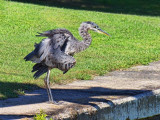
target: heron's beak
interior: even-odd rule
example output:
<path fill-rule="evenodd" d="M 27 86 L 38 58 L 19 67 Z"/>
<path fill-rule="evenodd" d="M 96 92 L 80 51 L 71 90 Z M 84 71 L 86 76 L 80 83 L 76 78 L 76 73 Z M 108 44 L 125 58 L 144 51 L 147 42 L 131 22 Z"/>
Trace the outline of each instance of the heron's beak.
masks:
<path fill-rule="evenodd" d="M 111 35 L 104 31 L 100 29 L 97 29 L 97 32 L 103 34 L 107 36 L 110 36 L 111 38 Z"/>

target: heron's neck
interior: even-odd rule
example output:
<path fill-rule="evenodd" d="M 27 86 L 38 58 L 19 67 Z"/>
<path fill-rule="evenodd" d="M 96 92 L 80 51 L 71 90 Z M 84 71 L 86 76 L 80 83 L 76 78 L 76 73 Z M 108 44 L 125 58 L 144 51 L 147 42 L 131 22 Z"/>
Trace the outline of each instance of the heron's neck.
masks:
<path fill-rule="evenodd" d="M 92 41 L 90 34 L 88 32 L 88 28 L 85 24 L 81 24 L 80 29 L 79 27 L 79 32 L 80 36 L 84 39 L 80 42 L 79 48 L 80 46 L 80 51 L 79 52 L 84 50 L 88 48 L 90 45 Z"/>

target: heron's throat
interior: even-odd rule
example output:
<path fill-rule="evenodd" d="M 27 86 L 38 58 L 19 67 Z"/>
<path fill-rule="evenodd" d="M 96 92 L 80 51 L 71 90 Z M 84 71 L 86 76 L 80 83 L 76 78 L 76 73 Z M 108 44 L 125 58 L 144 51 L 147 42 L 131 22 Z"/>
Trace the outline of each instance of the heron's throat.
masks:
<path fill-rule="evenodd" d="M 79 29 L 79 33 L 80 35 L 83 39 L 83 41 L 81 41 L 81 44 L 83 44 L 83 50 L 87 48 L 88 48 L 92 41 L 90 34 L 88 33 L 89 27 L 88 28 L 87 24 L 84 24 L 82 23 Z"/>

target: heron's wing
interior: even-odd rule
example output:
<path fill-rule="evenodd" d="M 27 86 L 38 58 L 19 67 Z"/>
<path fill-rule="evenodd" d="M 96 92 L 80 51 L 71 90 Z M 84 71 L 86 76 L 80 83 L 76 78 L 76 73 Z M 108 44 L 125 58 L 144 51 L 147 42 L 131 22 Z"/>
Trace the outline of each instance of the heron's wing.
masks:
<path fill-rule="evenodd" d="M 69 39 L 67 38 L 70 38 L 70 40 L 75 40 L 75 39 L 71 33 L 71 32 L 66 29 L 55 29 L 53 30 L 46 31 L 42 33 L 38 33 L 40 34 L 35 36 L 40 36 L 49 37 L 47 38 L 51 39 L 52 43 L 51 42 L 52 46 L 53 48 L 54 46 L 54 49 L 58 48 L 59 45 L 62 50 L 62 47 L 65 47 L 65 44 L 66 46 Z"/>
<path fill-rule="evenodd" d="M 53 38 L 50 38 L 52 42 L 53 43 L 51 43 L 53 48 L 56 49 L 59 47 L 62 48 L 62 47 L 67 45 L 68 40 L 68 36 L 67 36 L 64 34 L 56 34 L 51 37 Z"/>
<path fill-rule="evenodd" d="M 48 30 L 50 31 L 46 31 L 42 33 L 39 33 L 38 31 L 38 35 L 35 36 L 40 37 L 44 37 L 42 36 L 46 37 L 49 37 L 50 38 L 55 34 L 57 34 L 57 31 L 55 30 Z"/>
<path fill-rule="evenodd" d="M 67 49 L 69 37 L 71 37 L 70 39 L 71 41 L 73 36 L 68 30 L 64 29 L 54 29 L 56 30 L 52 30 L 44 32 L 39 34 L 38 36 L 44 36 L 49 37 L 44 39 L 38 44 L 35 44 L 35 48 L 34 52 L 36 60 L 35 58 L 35 60 L 39 62 L 43 61 L 51 52 L 54 52 L 51 50 L 57 50 L 58 47 L 60 47 L 60 50 L 65 51 L 66 47 Z M 32 61 L 34 61 L 33 59 Z"/>
<path fill-rule="evenodd" d="M 42 37 L 40 36 L 45 37 L 51 38 L 56 34 L 68 34 L 69 36 L 73 36 L 71 32 L 66 29 L 54 29 L 52 30 L 46 31 L 42 33 L 37 33 L 40 34 L 35 36 L 40 37 Z"/>
<path fill-rule="evenodd" d="M 60 46 L 58 48 L 54 49 L 51 50 L 51 52 L 47 58 L 45 62 L 45 64 L 52 67 L 57 68 L 61 70 L 65 73 L 76 64 L 76 61 L 72 56 L 68 55 L 61 51 Z"/>

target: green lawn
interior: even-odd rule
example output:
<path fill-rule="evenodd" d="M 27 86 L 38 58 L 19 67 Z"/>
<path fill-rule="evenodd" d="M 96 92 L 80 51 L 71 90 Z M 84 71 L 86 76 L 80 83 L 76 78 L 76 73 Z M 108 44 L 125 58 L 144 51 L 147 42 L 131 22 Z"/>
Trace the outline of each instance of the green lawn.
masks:
<path fill-rule="evenodd" d="M 88 79 L 92 79 L 96 75 L 103 75 L 110 71 L 127 68 L 135 65 L 146 64 L 160 59 L 160 17 L 148 16 L 131 15 L 123 14 L 117 14 L 101 12 L 91 11 L 79 10 L 38 5 L 16 2 L 7 1 L 3 2 L 0 0 L 1 4 L 0 5 L 0 70 L 0 99 L 4 99 L 10 97 L 15 97 L 19 94 L 23 94 L 25 90 L 31 90 L 35 88 L 44 86 L 43 81 L 44 75 L 38 79 L 34 80 L 31 71 L 34 64 L 30 62 L 25 62 L 23 59 L 30 51 L 34 49 L 34 43 L 39 41 L 43 38 L 35 37 L 36 33 L 52 29 L 61 28 L 65 28 L 71 31 L 77 39 L 82 40 L 78 33 L 78 28 L 81 22 L 86 21 L 92 21 L 98 24 L 101 28 L 107 32 L 113 36 L 111 37 L 107 37 L 103 35 L 90 31 L 93 40 L 92 45 L 85 51 L 76 55 L 75 56 L 77 62 L 76 66 L 67 73 L 68 74 L 63 75 L 61 71 L 57 70 L 52 70 L 51 75 L 51 83 L 55 83 L 64 84 L 72 81 L 78 79 L 84 80 Z"/>

